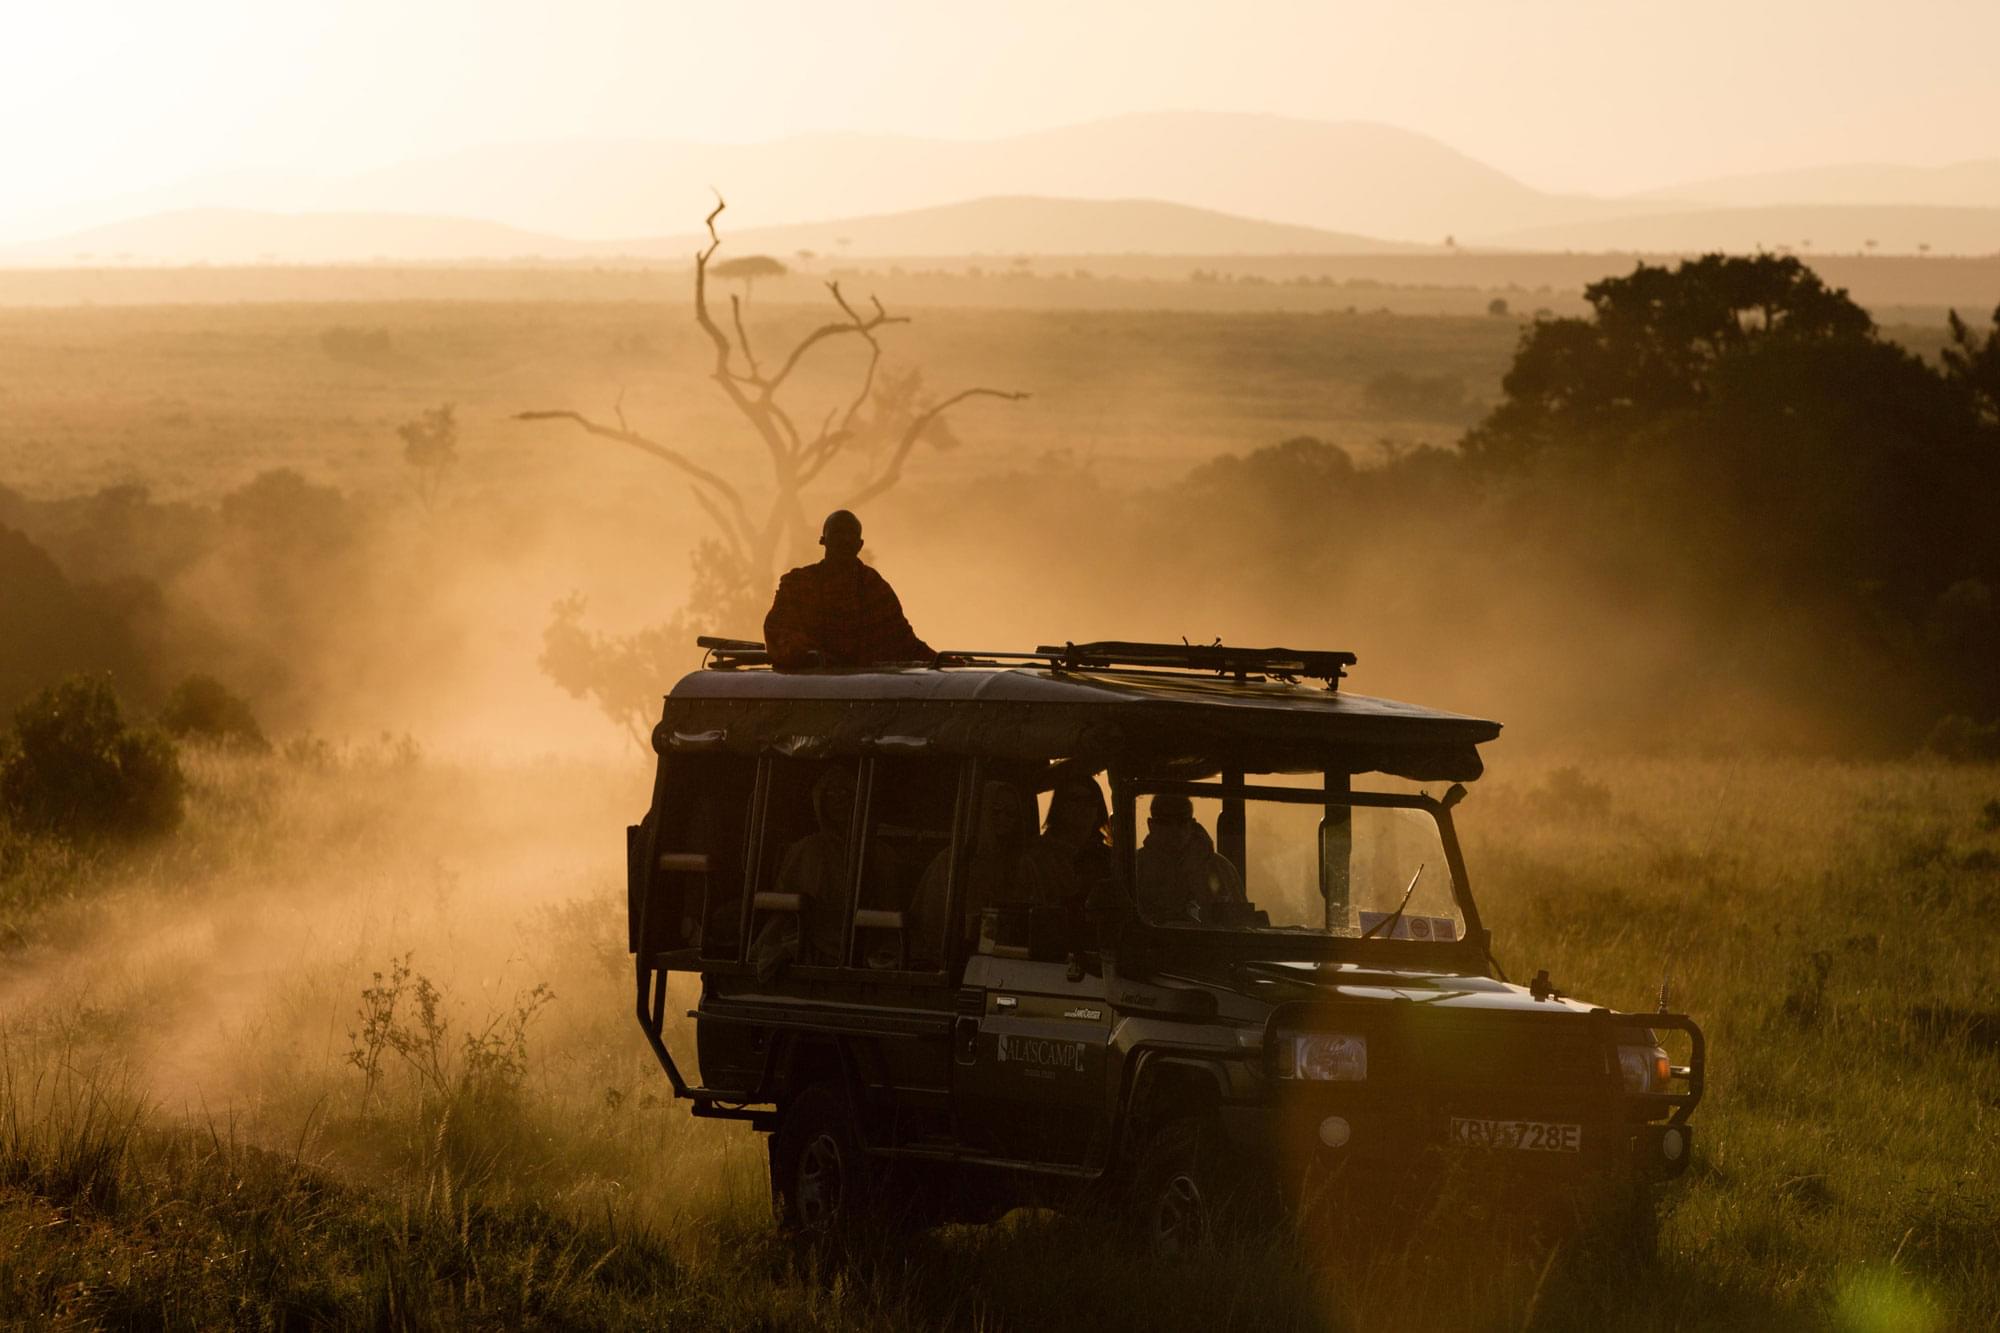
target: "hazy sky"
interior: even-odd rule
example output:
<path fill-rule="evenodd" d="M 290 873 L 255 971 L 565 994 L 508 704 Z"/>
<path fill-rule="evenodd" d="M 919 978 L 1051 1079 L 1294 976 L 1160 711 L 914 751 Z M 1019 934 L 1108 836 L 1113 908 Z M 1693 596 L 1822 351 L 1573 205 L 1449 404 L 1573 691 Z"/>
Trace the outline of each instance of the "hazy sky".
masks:
<path fill-rule="evenodd" d="M 1427 133 L 1542 188 L 1613 193 L 1719 174 L 1860 159 L 1931 163 L 2000 155 L 2000 3 L 1995 0 L 1741 0 L 1638 4 L 1611 0 L 1376 0 L 1370 3 L 1034 0 L 854 0 L 850 3 L 631 0 L 145 0 L 0 0 L 0 219 L 201 175 L 255 167 L 334 173 L 489 142 L 608 134 L 747 141 L 841 128 L 980 138 L 1143 109 L 1219 109 L 1380 121 Z"/>

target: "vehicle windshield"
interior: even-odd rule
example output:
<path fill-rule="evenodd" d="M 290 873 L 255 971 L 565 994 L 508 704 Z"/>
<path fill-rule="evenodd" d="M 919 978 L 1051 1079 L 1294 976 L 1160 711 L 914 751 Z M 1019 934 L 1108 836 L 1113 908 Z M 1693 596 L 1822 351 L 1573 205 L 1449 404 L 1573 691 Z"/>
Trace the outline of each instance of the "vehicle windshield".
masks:
<path fill-rule="evenodd" d="M 1392 805 L 1331 803 L 1317 789 L 1253 777 L 1240 801 L 1225 800 L 1219 783 L 1182 784 L 1160 792 L 1139 786 L 1135 890 L 1141 917 L 1152 926 L 1318 934 L 1337 937 L 1449 942 L 1465 938 L 1465 920 L 1457 904 L 1436 818 L 1426 809 Z"/>

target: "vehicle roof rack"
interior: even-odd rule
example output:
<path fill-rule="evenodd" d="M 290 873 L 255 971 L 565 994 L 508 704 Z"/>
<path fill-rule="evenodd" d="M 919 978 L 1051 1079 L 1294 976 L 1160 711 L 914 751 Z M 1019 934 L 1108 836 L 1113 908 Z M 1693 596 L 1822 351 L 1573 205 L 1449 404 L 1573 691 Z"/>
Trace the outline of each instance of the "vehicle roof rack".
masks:
<path fill-rule="evenodd" d="M 763 642 L 704 635 L 696 638 L 696 645 L 705 650 L 704 666 L 726 669 L 747 666 L 770 665 L 770 657 Z"/>
<path fill-rule="evenodd" d="M 1241 682 L 1253 674 L 1288 680 L 1303 678 L 1323 681 L 1332 689 L 1358 659 L 1352 652 L 1290 649 L 1281 647 L 1257 648 L 1220 644 L 1171 644 L 1119 641 L 1041 645 L 1035 651 L 1066 671 L 1132 667 L 1150 670 L 1186 670 L 1231 675 Z"/>
<path fill-rule="evenodd" d="M 1197 645 L 1115 641 L 1040 645 L 1032 652 L 947 649 L 939 654 L 939 665 L 995 665 L 1005 662 L 1046 663 L 1053 669 L 1069 672 L 1127 669 L 1164 672 L 1189 671 L 1231 676 L 1241 683 L 1254 675 L 1292 682 L 1302 678 L 1322 681 L 1332 690 L 1358 660 L 1352 652 L 1248 647 L 1219 644 Z M 705 664 L 718 670 L 770 665 L 770 657 L 762 642 L 700 635 L 695 642 L 707 652 Z"/>

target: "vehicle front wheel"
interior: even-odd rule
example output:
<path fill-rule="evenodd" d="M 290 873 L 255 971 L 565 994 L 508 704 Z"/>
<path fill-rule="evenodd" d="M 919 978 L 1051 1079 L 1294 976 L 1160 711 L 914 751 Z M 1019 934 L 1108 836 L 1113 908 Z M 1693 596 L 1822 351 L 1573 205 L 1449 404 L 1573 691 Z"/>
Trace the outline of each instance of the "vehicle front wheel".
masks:
<path fill-rule="evenodd" d="M 845 1230 L 868 1211 L 873 1195 L 872 1173 L 844 1097 L 836 1086 L 822 1082 L 806 1089 L 786 1110 L 772 1141 L 770 1159 L 773 1190 L 781 1223 L 810 1236 L 828 1236 Z"/>
<path fill-rule="evenodd" d="M 1605 1185 L 1579 1209 L 1580 1239 L 1603 1260 L 1617 1267 L 1642 1268 L 1655 1261 L 1659 1238 L 1659 1213 L 1652 1190 L 1642 1181 L 1620 1181 Z"/>
<path fill-rule="evenodd" d="M 1169 1121 L 1155 1132 L 1142 1153 L 1132 1180 L 1135 1224 L 1140 1242 L 1157 1257 L 1172 1259 L 1197 1254 L 1249 1220 L 1252 1194 L 1241 1169 L 1232 1169 L 1215 1127 L 1202 1119 L 1188 1118 Z"/>

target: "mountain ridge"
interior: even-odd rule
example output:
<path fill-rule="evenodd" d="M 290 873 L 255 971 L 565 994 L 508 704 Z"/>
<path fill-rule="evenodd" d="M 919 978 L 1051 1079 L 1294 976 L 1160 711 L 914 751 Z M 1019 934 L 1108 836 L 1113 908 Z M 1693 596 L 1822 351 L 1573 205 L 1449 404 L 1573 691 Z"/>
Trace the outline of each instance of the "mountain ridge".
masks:
<path fill-rule="evenodd" d="M 311 179 L 248 171 L 136 195 L 42 227 L 45 235 L 142 214 L 200 206 L 296 212 L 388 212 L 477 218 L 532 231 L 593 241 L 654 234 L 697 224 L 720 188 L 743 226 L 760 226 L 908 211 L 982 197 L 1021 195 L 1105 200 L 1150 199 L 1277 222 L 1415 243 L 1437 243 L 1445 236 L 1599 216 L 1605 205 L 1588 197 L 1546 194 L 1427 135 L 1373 122 L 1308 120 L 1264 113 L 1141 112 L 978 141 L 848 132 L 815 134 L 751 144 L 708 144 L 670 138 L 581 139 L 481 146 L 353 173 Z"/>
<path fill-rule="evenodd" d="M 1540 190 L 1433 137 L 1379 122 L 1312 120 L 1266 113 L 1155 110 L 981 139 L 952 140 L 905 134 L 825 131 L 741 145 L 656 136 L 577 138 L 478 146 L 362 171 L 317 177 L 284 171 L 241 170 L 94 205 L 96 226 L 201 207 L 296 215 L 397 215 L 450 219 L 523 233 L 469 232 L 464 254 L 445 257 L 417 244 L 426 257 L 504 258 L 510 245 L 567 258 L 694 233 L 720 188 L 739 236 L 751 230 L 847 225 L 1002 198 L 1028 198 L 1108 205 L 1148 202 L 1335 234 L 1344 240 L 1295 238 L 1302 245 L 1460 244 L 1619 249 L 1705 249 L 1725 235 L 1743 243 L 1794 244 L 1819 231 L 1864 228 L 1858 216 L 1833 213 L 1743 230 L 1723 210 L 1750 208 L 2000 208 L 2000 160 L 1977 159 L 1934 168 L 1850 163 L 1728 177 L 1615 198 Z M 1988 248 L 1982 223 L 1966 217 L 1935 236 L 1906 238 L 1908 246 Z M 909 253 L 977 252 L 1016 248 L 989 241 L 923 244 Z M 70 244 L 84 225 L 73 221 L 42 246 Z M 1275 241 L 1244 240 L 1258 254 Z M 1104 241 L 1065 246 L 1088 253 Z M 330 240 L 303 247 L 323 254 Z M 1214 240 L 1188 249 L 1217 251 Z"/>
<path fill-rule="evenodd" d="M 830 258 L 1126 254 L 1391 254 L 1428 252 L 1429 247 L 1259 220 L 1151 200 L 1100 201 L 998 196 L 896 213 L 740 230 L 725 226 L 726 256 L 768 251 L 788 260 L 803 249 L 822 252 Z M 173 210 L 15 247 L 0 247 L 0 262 L 59 263 L 115 258 L 119 262 L 180 264 L 413 262 L 689 260 L 707 238 L 696 232 L 592 241 L 536 232 L 477 219 L 394 213 L 290 213 L 224 208 Z"/>

